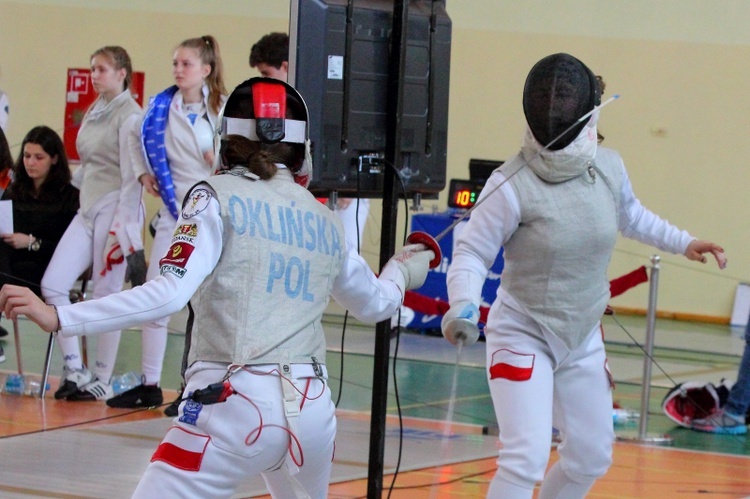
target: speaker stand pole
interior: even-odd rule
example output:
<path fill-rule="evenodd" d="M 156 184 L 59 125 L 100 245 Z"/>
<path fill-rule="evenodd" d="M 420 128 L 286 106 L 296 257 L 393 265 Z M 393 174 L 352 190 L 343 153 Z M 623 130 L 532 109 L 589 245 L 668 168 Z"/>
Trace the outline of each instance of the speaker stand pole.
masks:
<path fill-rule="evenodd" d="M 381 243 L 380 250 L 380 269 L 384 266 L 395 251 L 398 203 L 398 194 L 395 176 L 395 171 L 401 164 L 401 146 L 403 81 L 406 47 L 406 31 L 408 15 L 408 1 L 396 0 L 394 4 L 391 51 L 389 63 L 389 73 L 387 99 L 387 124 L 384 177 L 383 186 Z M 390 344 L 390 319 L 379 323 L 376 327 L 373 376 L 367 494 L 368 499 L 381 499 L 383 486 L 384 458 L 388 389 Z"/>

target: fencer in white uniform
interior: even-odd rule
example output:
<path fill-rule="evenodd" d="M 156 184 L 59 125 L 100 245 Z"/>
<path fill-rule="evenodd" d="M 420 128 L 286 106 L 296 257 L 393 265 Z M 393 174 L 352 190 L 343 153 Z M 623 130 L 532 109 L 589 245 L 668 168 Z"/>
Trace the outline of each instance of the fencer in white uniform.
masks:
<path fill-rule="evenodd" d="M 176 85 L 157 96 L 144 117 L 144 125 L 153 117 L 152 123 L 159 123 L 151 136 L 142 132 L 143 126 L 139 128 L 139 140 L 131 154 L 138 159 L 134 163 L 135 177 L 147 186 L 161 177 L 154 177 L 155 159 L 142 154 L 146 141 L 155 140 L 161 133 L 169 176 L 174 193 L 173 206 L 162 205 L 152 226 L 154 232 L 146 279 L 150 280 L 159 275 L 159 262 L 169 248 L 176 221 L 177 208 L 194 184 L 209 177 L 213 172 L 213 139 L 219 111 L 226 100 L 221 63 L 217 41 L 211 35 L 185 40 L 175 49 L 173 70 Z M 168 336 L 169 316 L 142 325 L 142 384 L 108 400 L 107 405 L 120 408 L 159 406 L 163 400 L 160 384 Z M 153 107 L 161 102 L 160 96 L 169 92 L 171 96 L 163 116 L 157 116 L 158 110 Z"/>
<path fill-rule="evenodd" d="M 387 319 L 399 308 L 406 290 L 421 286 L 434 253 L 420 245 L 406 246 L 390 260 L 377 279 L 361 256 L 347 249 L 341 221 L 305 189 L 310 173 L 306 107 L 295 89 L 277 79 L 254 78 L 238 86 L 229 98 L 224 111 L 221 160 L 232 168 L 195 186 L 185 200 L 169 250 L 161 261 L 161 275 L 137 288 L 105 298 L 57 308 L 57 312 L 35 301 L 21 288 L 6 286 L 0 292 L 0 307 L 12 317 L 20 310 L 48 330 L 58 330 L 62 336 L 96 333 L 135 324 L 173 313 L 190 300 L 194 313 L 187 352 L 186 395 L 174 424 L 152 457 L 152 461 L 133 496 L 152 498 L 155 490 L 166 497 L 230 497 L 244 477 L 262 474 L 274 498 L 326 498 L 333 456 L 336 425 L 335 410 L 326 380 L 325 339 L 321 319 L 331 295 L 361 321 L 374 322 Z M 37 313 L 26 307 L 33 302 Z"/>
<path fill-rule="evenodd" d="M 56 305 L 70 304 L 69 292 L 76 281 L 87 269 L 91 268 L 91 298 L 99 298 L 120 291 L 124 283 L 126 267 L 142 269 L 133 274 L 136 285 L 146 278 L 141 234 L 143 215 L 140 186 L 133 176 L 131 146 L 136 140 L 135 130 L 142 112 L 128 88 L 132 77 L 131 61 L 126 51 L 120 47 L 108 46 L 96 51 L 91 58 L 93 85 L 99 95 L 83 118 L 76 142 L 81 164 L 74 176 L 80 179 L 80 208 L 58 245 L 41 282 L 42 293 L 48 303 Z M 64 372 L 54 398 L 74 401 L 105 400 L 113 395 L 110 380 L 115 364 L 120 338 L 119 328 L 113 328 L 110 333 L 97 337 L 94 365 L 84 367 L 78 338 L 62 336 L 58 342 L 64 358 Z"/>
<path fill-rule="evenodd" d="M 615 151 L 598 146 L 596 129 L 598 110 L 588 120 L 576 121 L 598 106 L 601 94 L 594 74 L 581 62 L 568 54 L 555 54 L 538 61 L 527 77 L 523 102 L 528 124 L 521 151 L 491 175 L 466 226 L 455 240 L 452 263 L 447 276 L 450 311 L 443 317 L 442 332 L 452 342 L 476 340 L 482 284 L 502 246 L 505 264 L 496 298 L 490 309 L 485 330 L 487 375 L 499 427 L 498 469 L 489 489 L 487 498 L 530 499 L 536 483 L 542 481 L 539 498 L 583 498 L 596 479 L 604 475 L 610 466 L 613 440 L 612 397 L 600 322 L 610 296 L 607 269 L 618 234 L 694 260 L 705 262 L 704 253 L 713 252 L 721 268 L 725 262 L 722 249 L 713 243 L 697 240 L 646 209 L 635 196 L 621 157 Z M 559 461 L 546 473 L 553 427 L 560 429 Z"/>

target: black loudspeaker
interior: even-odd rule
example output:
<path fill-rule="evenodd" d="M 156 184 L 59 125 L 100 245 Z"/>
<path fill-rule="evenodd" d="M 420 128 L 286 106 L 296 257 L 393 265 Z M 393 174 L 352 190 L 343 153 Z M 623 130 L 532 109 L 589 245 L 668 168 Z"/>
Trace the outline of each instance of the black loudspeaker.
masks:
<path fill-rule="evenodd" d="M 310 134 L 313 156 L 313 178 L 309 189 L 322 197 L 335 190 L 342 196 L 355 196 L 359 190 L 360 197 L 382 198 L 386 137 L 386 113 L 391 29 L 394 4 L 392 0 L 358 0 L 350 4 L 345 0 L 292 0 L 290 30 L 289 80 L 306 100 L 310 115 Z M 406 58 L 403 74 L 403 112 L 401 142 L 402 164 L 395 166 L 405 188 L 407 197 L 419 192 L 423 197 L 434 198 L 446 185 L 447 133 L 451 34 L 452 26 L 443 1 L 410 0 L 408 11 Z"/>
<path fill-rule="evenodd" d="M 496 160 L 476 159 L 472 158 L 469 162 L 469 169 L 470 179 L 484 183 L 489 177 L 493 171 L 502 165 L 505 161 Z"/>

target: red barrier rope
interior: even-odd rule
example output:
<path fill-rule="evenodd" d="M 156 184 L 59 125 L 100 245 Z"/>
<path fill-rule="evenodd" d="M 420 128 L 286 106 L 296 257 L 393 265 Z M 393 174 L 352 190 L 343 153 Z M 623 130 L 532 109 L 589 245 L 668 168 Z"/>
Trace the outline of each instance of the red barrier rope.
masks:
<path fill-rule="evenodd" d="M 449 310 L 449 303 L 438 298 L 434 298 L 425 296 L 412 291 L 405 292 L 404 305 L 416 311 L 425 315 L 443 315 Z M 610 289 L 611 297 L 615 297 L 637 285 L 648 281 L 648 276 L 645 265 L 629 273 L 614 279 L 610 283 Z M 480 321 L 486 323 L 489 307 L 480 307 Z"/>
<path fill-rule="evenodd" d="M 645 266 L 641 266 L 641 267 L 629 273 L 610 281 L 610 287 L 611 299 L 619 295 L 637 285 L 648 281 L 648 274 Z"/>

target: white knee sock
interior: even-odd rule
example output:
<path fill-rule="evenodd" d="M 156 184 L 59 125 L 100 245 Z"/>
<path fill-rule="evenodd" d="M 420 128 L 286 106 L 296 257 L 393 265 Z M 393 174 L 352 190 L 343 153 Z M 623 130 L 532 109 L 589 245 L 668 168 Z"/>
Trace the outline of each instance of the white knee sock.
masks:
<path fill-rule="evenodd" d="M 83 366 L 78 337 L 64 337 L 58 334 L 57 338 L 57 342 L 60 349 L 63 354 L 64 363 L 67 368 L 73 370 L 80 370 Z"/>
<path fill-rule="evenodd" d="M 146 384 L 160 384 L 160 380 L 162 372 L 163 362 L 167 345 L 167 338 L 168 334 L 166 320 L 154 323 L 150 323 L 142 327 L 142 369 Z"/>

